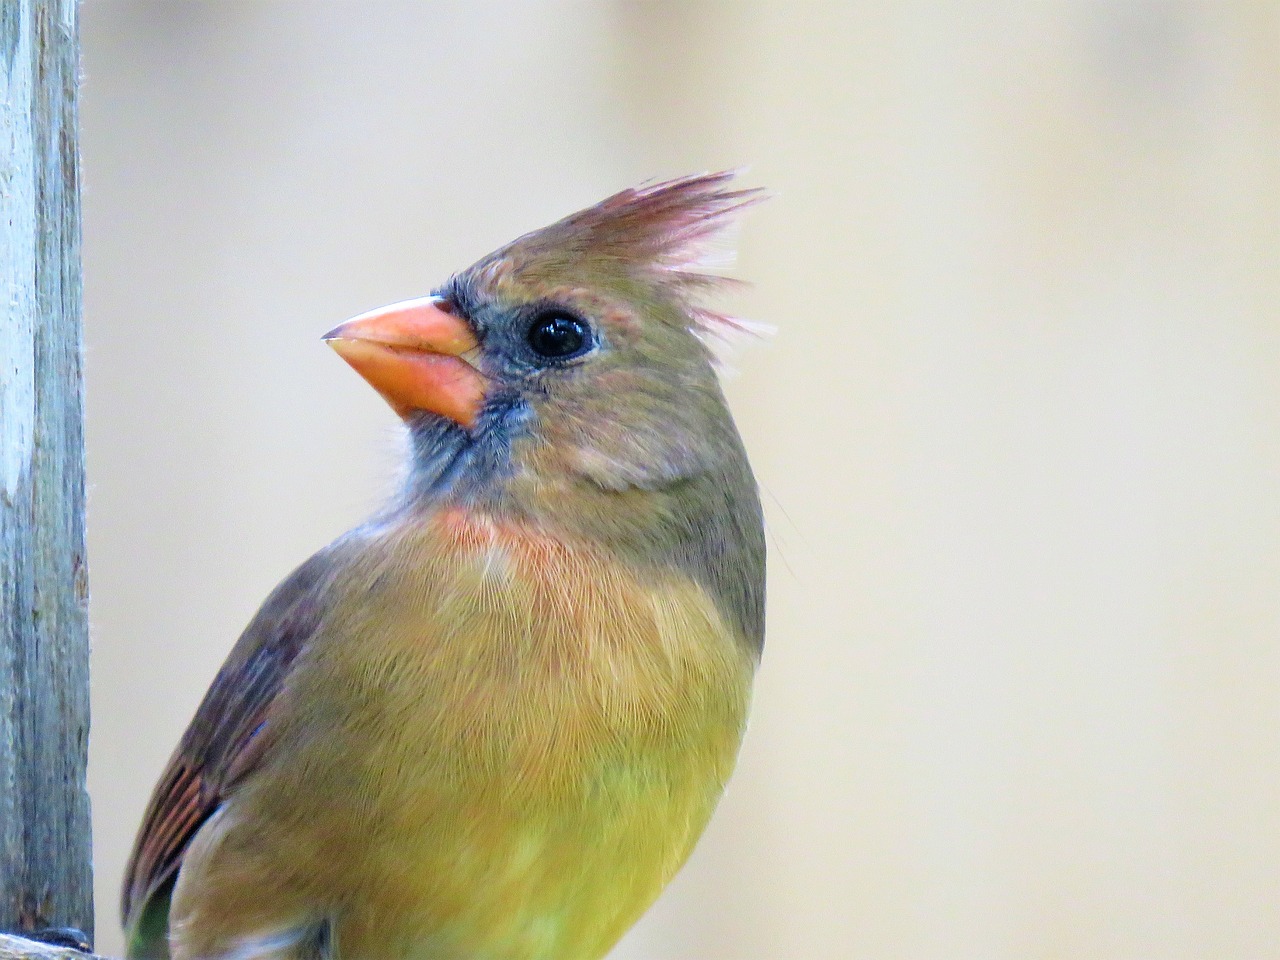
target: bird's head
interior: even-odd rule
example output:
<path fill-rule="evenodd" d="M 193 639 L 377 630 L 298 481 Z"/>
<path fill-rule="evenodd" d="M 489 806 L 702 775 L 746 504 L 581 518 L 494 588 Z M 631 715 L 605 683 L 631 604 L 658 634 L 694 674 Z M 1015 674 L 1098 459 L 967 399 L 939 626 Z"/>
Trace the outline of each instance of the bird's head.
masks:
<path fill-rule="evenodd" d="M 721 391 L 707 340 L 726 333 L 736 322 L 707 308 L 705 297 L 727 281 L 704 270 L 711 246 L 738 211 L 762 197 L 759 191 L 732 188 L 732 173 L 717 173 L 627 190 L 515 241 L 454 276 L 427 298 L 397 304 L 354 318 L 326 335 L 327 342 L 385 398 L 409 427 L 413 455 L 402 506 L 412 511 L 455 506 L 594 545 L 658 572 L 680 569 L 705 587 L 748 642 L 757 648 L 763 637 L 764 547 L 759 500 L 747 459 Z"/>
<path fill-rule="evenodd" d="M 377 389 L 409 426 L 415 445 L 414 483 L 421 494 L 482 499 L 523 481 L 559 488 L 577 483 L 613 491 L 659 488 L 700 473 L 716 472 L 742 453 L 721 393 L 706 340 L 734 322 L 706 308 L 702 298 L 725 280 L 701 271 L 711 243 L 742 207 L 760 198 L 759 191 L 732 188 L 732 173 L 717 173 L 627 190 L 505 246 L 454 276 L 430 297 L 397 304 L 357 317 L 325 335 L 337 352 Z"/>

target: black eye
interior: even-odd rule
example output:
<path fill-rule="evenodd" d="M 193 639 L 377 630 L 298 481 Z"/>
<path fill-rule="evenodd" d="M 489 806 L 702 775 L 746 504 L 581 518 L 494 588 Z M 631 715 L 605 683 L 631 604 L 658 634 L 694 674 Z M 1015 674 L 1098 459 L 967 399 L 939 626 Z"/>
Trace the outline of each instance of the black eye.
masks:
<path fill-rule="evenodd" d="M 584 320 L 563 310 L 548 310 L 538 314 L 530 325 L 527 335 L 529 345 L 539 356 L 550 359 L 569 359 L 585 353 L 592 347 L 591 329 Z"/>

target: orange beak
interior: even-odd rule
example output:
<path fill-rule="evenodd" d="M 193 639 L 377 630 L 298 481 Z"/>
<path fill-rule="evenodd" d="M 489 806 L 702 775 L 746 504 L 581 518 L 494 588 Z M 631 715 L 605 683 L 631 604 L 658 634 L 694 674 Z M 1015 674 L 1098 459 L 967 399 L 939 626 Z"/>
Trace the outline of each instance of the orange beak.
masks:
<path fill-rule="evenodd" d="M 466 323 L 442 307 L 443 300 L 431 297 L 396 303 L 355 317 L 325 334 L 323 339 L 384 398 L 402 419 L 422 410 L 450 418 L 466 428 L 473 428 L 484 400 L 484 378 L 463 356 L 478 349 L 479 343 Z"/>

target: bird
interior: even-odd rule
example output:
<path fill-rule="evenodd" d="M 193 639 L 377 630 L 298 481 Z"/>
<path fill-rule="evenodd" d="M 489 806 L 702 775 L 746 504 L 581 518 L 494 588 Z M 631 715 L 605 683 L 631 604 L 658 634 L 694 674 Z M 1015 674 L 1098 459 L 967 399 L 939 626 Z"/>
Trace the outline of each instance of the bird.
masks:
<path fill-rule="evenodd" d="M 745 325 L 715 308 L 714 297 L 730 280 L 712 267 L 727 228 L 764 195 L 729 171 L 641 184 L 518 238 L 419 297 L 356 316 L 323 338 L 395 410 L 407 438 L 403 482 L 370 518 L 312 556 L 275 588 L 234 645 L 155 787 L 126 870 L 122 907 L 129 957 L 181 960 L 600 960 L 636 921 L 687 860 L 736 766 L 764 638 L 766 544 L 757 485 L 720 385 L 716 344 Z"/>

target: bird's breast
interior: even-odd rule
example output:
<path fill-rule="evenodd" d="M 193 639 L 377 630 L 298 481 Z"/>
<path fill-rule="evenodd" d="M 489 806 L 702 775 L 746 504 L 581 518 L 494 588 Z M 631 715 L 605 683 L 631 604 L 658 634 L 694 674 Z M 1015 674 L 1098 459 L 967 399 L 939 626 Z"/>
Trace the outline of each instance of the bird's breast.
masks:
<path fill-rule="evenodd" d="M 302 790 L 323 794 L 331 823 L 294 822 L 287 828 L 307 835 L 293 847 L 320 851 L 326 863 L 341 863 L 345 885 L 366 904 L 347 922 L 343 952 L 361 956 L 364 930 L 389 923 L 410 937 L 443 937 L 440 955 L 567 958 L 600 956 L 649 904 L 685 859 L 709 817 L 734 764 L 746 716 L 753 662 L 700 588 L 684 577 L 643 575 L 604 555 L 521 527 L 453 511 L 376 547 L 378 559 L 350 588 L 361 590 L 360 603 L 344 602 L 292 678 L 280 716 L 291 751 L 271 761 L 283 772 L 262 802 L 280 811 Z"/>

